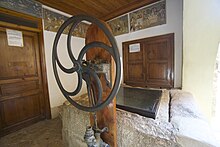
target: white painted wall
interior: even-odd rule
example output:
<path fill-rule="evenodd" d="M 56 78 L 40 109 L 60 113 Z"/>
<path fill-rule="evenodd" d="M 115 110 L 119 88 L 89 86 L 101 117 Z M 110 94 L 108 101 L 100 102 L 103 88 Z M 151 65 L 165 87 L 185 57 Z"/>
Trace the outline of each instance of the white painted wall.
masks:
<path fill-rule="evenodd" d="M 65 100 L 66 100 L 62 94 L 55 80 L 52 64 L 52 50 L 54 39 L 56 34 L 57 33 L 48 31 L 44 31 L 44 38 L 45 52 L 46 60 L 47 74 L 48 82 L 49 96 L 52 113 L 52 117 L 54 117 L 57 115 L 56 112 L 58 110 L 54 109 L 58 106 L 62 105 Z M 67 67 L 71 67 L 72 64 L 68 56 L 66 44 L 67 44 L 67 35 L 62 34 L 58 46 L 58 55 L 62 64 Z M 77 80 L 77 76 L 76 74 L 72 75 L 71 76 L 63 73 L 59 70 L 60 77 L 62 82 L 67 90 L 72 91 L 74 90 L 78 82 Z M 80 38 L 76 37 L 72 37 L 72 49 L 75 56 L 77 59 L 79 51 L 81 50 L 84 45 L 85 41 L 85 39 Z M 81 94 L 85 92 L 85 85 L 84 85 L 80 93 Z"/>
<path fill-rule="evenodd" d="M 175 61 L 174 74 L 175 78 L 174 85 L 176 87 L 181 87 L 182 59 L 182 27 L 183 21 L 182 23 L 183 18 L 182 17 L 183 13 L 182 4 L 182 0 L 166 0 L 167 16 L 167 24 L 162 25 L 149 28 L 134 32 L 131 33 L 118 36 L 116 36 L 116 37 L 121 57 L 122 55 L 122 42 L 144 38 L 154 36 L 163 35 L 161 34 L 175 33 Z"/>
<path fill-rule="evenodd" d="M 66 101 L 65 97 L 64 97 L 59 88 L 55 79 L 52 64 L 52 52 L 53 44 L 56 34 L 56 32 L 52 32 L 44 30 L 44 44 L 45 52 L 46 64 L 47 72 L 48 86 L 50 103 L 52 118 L 56 117 L 59 113 L 59 111 L 58 106 L 62 105 L 64 101 Z M 60 38 L 60 40 L 58 44 L 58 55 L 61 62 L 65 67 L 72 67 L 72 64 L 69 58 L 67 51 L 67 35 L 63 34 L 62 34 Z M 73 91 L 77 85 L 78 82 L 76 74 L 69 75 L 65 74 L 60 70 L 58 70 L 60 77 L 61 81 L 65 88 L 69 91 Z M 72 37 L 71 43 L 72 45 L 72 51 L 75 57 L 76 58 L 77 58 L 80 51 L 84 46 L 85 44 L 85 39 L 77 37 Z M 65 16 L 70 17 L 72 16 L 70 15 L 65 13 L 49 7 L 45 6 L 42 6 L 45 8 Z M 77 95 L 81 95 L 81 94 L 86 92 L 86 87 L 84 82 L 83 81 L 83 86 L 79 94 Z"/>
<path fill-rule="evenodd" d="M 216 59 L 218 44 L 220 41 L 220 0 L 184 0 L 183 27 L 183 89 L 189 91 L 193 93 L 201 109 L 210 120 L 212 114 L 213 100 L 213 88 L 214 70 Z"/>
<path fill-rule="evenodd" d="M 48 79 L 49 90 L 51 107 L 58 106 L 64 101 L 63 97 L 61 94 L 60 90 L 59 90 L 56 82 L 55 79 L 52 66 L 52 50 L 54 39 L 56 34 L 55 32 L 45 31 L 44 32 L 44 39 L 46 58 L 47 73 Z M 67 35 L 65 35 L 63 34 L 60 39 L 58 46 L 58 55 L 62 64 L 67 67 L 71 67 L 71 65 L 72 65 L 67 52 L 67 46 L 66 48 L 67 40 Z M 70 90 L 74 88 L 73 87 L 77 82 L 76 78 L 75 78 L 76 75 L 73 76 L 75 77 L 71 77 L 69 75 L 65 74 L 60 71 L 62 81 L 66 88 Z M 73 37 L 72 42 L 72 49 L 75 56 L 77 59 L 79 51 L 81 50 L 84 45 L 84 39 L 76 37 Z"/>

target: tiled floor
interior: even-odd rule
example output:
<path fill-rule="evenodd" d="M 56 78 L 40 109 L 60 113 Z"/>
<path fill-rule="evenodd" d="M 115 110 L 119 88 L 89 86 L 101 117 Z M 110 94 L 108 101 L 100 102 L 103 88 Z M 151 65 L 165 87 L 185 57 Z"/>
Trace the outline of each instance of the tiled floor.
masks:
<path fill-rule="evenodd" d="M 0 140 L 0 147 L 63 147 L 62 141 L 62 137 L 61 128 L 62 128 L 61 121 L 59 118 L 58 118 L 51 120 L 47 120 L 39 122 L 31 126 L 18 131 L 3 137 Z"/>

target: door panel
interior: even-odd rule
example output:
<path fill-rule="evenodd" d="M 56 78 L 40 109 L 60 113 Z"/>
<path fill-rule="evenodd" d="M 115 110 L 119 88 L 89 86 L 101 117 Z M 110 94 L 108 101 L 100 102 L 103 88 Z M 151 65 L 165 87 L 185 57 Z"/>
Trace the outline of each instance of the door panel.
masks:
<path fill-rule="evenodd" d="M 6 95 L 15 94 L 31 90 L 38 89 L 39 89 L 39 82 L 37 81 L 25 81 L 23 82 L 14 83 L 6 84 L 2 85 L 1 88 L 2 96 Z"/>
<path fill-rule="evenodd" d="M 26 31 L 22 31 L 23 37 L 24 46 L 20 47 L 8 46 L 6 31 L 6 28 L 0 27 L 0 64 L 0 115 L 1 113 L 0 119 L 1 123 L 0 127 L 1 135 L 8 134 L 8 133 L 23 127 L 28 124 L 44 119 L 46 111 L 44 102 L 43 91 L 40 62 L 38 40 L 38 34 L 33 32 Z"/>
<path fill-rule="evenodd" d="M 36 95 L 32 95 L 25 97 L 20 97 L 3 101 L 1 106 L 2 106 L 1 110 L 4 114 L 3 118 L 2 116 L 3 123 L 3 127 L 9 127 L 9 126 L 20 122 L 33 117 L 39 116 L 41 114 L 40 107 L 40 103 L 39 96 L 37 93 Z"/>
<path fill-rule="evenodd" d="M 167 47 L 167 41 L 165 40 L 154 40 L 156 41 L 150 42 L 145 44 L 145 48 L 147 49 L 147 59 L 150 60 L 168 60 L 168 59 L 170 56 L 170 51 L 166 49 Z"/>
<path fill-rule="evenodd" d="M 149 39 L 145 42 L 144 43 L 144 48 L 147 53 L 145 54 L 146 60 L 145 62 L 146 66 L 145 73 L 147 73 L 146 75 L 147 87 L 163 87 L 172 88 L 173 86 L 173 78 L 172 80 L 171 75 L 173 72 L 173 58 L 174 60 L 173 53 L 173 39 L 174 41 L 173 35 L 164 35 L 160 37 L 159 36 L 154 38 Z"/>
<path fill-rule="evenodd" d="M 123 44 L 123 56 L 124 74 L 124 80 L 128 83 L 132 83 L 132 85 L 138 85 L 142 84 L 143 86 L 143 83 L 145 80 L 144 68 L 145 68 L 143 53 L 143 48 L 141 42 L 137 41 L 137 42 L 135 41 L 131 43 L 132 44 L 140 44 L 140 51 L 134 52 L 130 52 L 129 50 L 129 46 L 130 44 Z"/>
<path fill-rule="evenodd" d="M 27 32 L 23 33 L 24 45 L 24 47 L 20 47 L 8 46 L 7 41 L 6 31 L 1 30 L 0 35 L 0 42 L 5 42 L 0 46 L 1 48 L 1 56 L 0 54 L 1 61 L 0 66 L 2 70 L 1 69 L 0 75 L 0 79 L 4 79 L 5 78 L 7 79 L 12 78 L 16 78 L 26 76 L 37 76 L 37 71 L 36 58 L 36 54 L 35 50 L 34 41 L 38 41 L 35 38 L 34 34 L 32 33 Z"/>
<path fill-rule="evenodd" d="M 165 80 L 167 77 L 167 68 L 168 70 L 167 65 L 167 63 L 151 63 L 146 67 L 148 67 L 147 70 L 151 72 L 149 72 L 147 77 L 149 82 L 151 80 L 153 81 L 160 80 L 158 81 Z"/>
<path fill-rule="evenodd" d="M 144 62 L 139 63 L 141 62 L 137 63 L 130 63 L 128 67 L 128 72 L 129 70 L 128 75 L 128 80 L 129 78 L 132 82 L 132 80 L 141 81 L 143 80 L 143 71 L 144 73 L 143 69 L 143 65 L 141 64 Z"/>

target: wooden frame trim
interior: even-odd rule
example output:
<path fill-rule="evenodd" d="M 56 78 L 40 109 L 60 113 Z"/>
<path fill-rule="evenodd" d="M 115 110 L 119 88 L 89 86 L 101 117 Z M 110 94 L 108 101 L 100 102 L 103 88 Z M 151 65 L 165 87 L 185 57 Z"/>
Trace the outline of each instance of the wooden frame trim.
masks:
<path fill-rule="evenodd" d="M 51 113 L 50 102 L 49 98 L 48 83 L 47 76 L 46 61 L 45 52 L 44 43 L 43 32 L 43 28 L 42 30 L 39 34 L 39 40 L 40 54 L 39 52 L 40 56 L 40 58 L 41 62 L 40 60 L 42 71 L 42 81 L 44 92 L 45 99 L 46 113 L 46 117 L 47 119 L 51 119 Z M 42 27 L 42 20 L 40 22 Z"/>
<path fill-rule="evenodd" d="M 41 18 L 39 18 L 26 14 L 25 14 L 18 12 L 3 8 L 0 8 L 0 13 L 6 14 L 11 16 L 20 17 L 27 20 L 34 22 L 37 22 L 38 24 L 38 29 L 42 30 L 43 32 L 43 26 L 39 24 L 43 24 L 40 22 L 42 21 Z"/>
<path fill-rule="evenodd" d="M 16 28 L 17 29 L 30 31 L 35 32 L 41 32 L 41 30 L 40 29 L 34 28 L 23 26 L 18 25 L 14 24 L 1 21 L 0 22 L 0 26 L 5 27 L 6 26 L 12 28 Z"/>
<path fill-rule="evenodd" d="M 34 17 L 26 14 L 20 13 L 10 10 L 2 8 L 0 8 L 0 13 L 9 15 L 11 16 L 20 17 L 27 20 L 34 22 L 35 22 L 38 24 L 38 28 L 33 28 L 25 26 L 18 25 L 10 23 L 0 21 L 0 26 L 12 28 L 17 28 L 15 29 L 30 31 L 38 33 L 39 47 L 40 62 L 41 68 L 41 72 L 43 91 L 45 107 L 45 115 L 46 119 L 51 119 L 51 113 L 49 97 L 48 87 L 47 76 L 46 67 L 45 52 L 44 45 L 43 32 L 42 19 L 40 18 Z"/>

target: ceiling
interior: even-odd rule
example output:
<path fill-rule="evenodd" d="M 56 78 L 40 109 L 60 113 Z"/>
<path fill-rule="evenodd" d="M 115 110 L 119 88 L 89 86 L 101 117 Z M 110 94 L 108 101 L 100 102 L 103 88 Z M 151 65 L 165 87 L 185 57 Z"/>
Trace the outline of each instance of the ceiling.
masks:
<path fill-rule="evenodd" d="M 54 8 L 72 15 L 83 14 L 87 14 L 106 21 L 133 10 L 154 2 L 158 1 L 160 0 L 38 0 L 38 1 L 47 6 Z"/>

